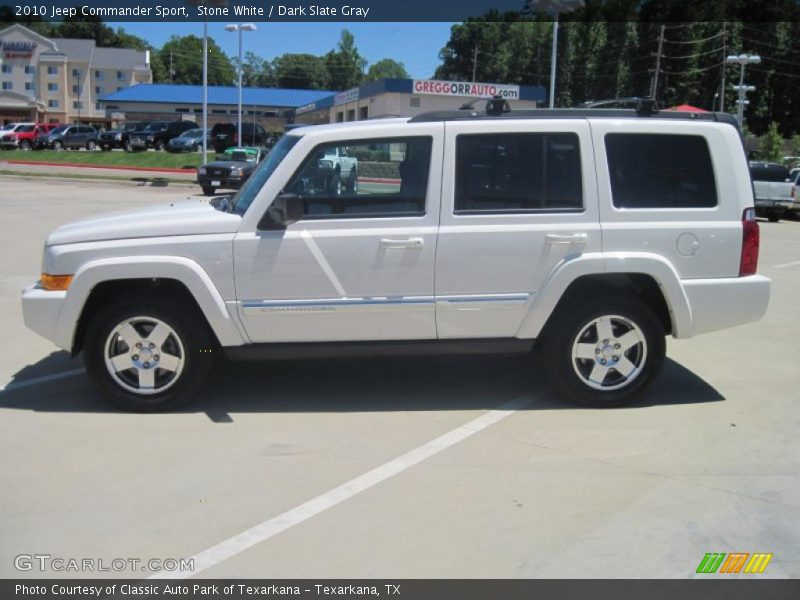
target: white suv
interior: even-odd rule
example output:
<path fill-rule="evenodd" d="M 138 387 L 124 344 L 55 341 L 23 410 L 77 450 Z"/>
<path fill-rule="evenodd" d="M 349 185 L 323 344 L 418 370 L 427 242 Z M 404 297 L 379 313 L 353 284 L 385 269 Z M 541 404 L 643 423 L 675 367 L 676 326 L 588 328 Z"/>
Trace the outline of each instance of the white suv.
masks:
<path fill-rule="evenodd" d="M 760 319 L 767 307 L 771 281 L 756 273 L 759 239 L 751 180 L 740 135 L 729 115 L 640 114 L 633 110 L 529 110 L 489 116 L 472 110 L 423 114 L 418 117 L 296 128 L 283 137 L 236 196 L 190 201 L 98 217 L 59 227 L 46 241 L 41 281 L 23 292 L 26 325 L 75 355 L 82 351 L 90 376 L 104 395 L 129 410 L 160 410 L 192 397 L 201 389 L 216 356 L 277 358 L 386 353 L 521 352 L 542 363 L 562 396 L 592 406 L 617 406 L 633 400 L 655 377 L 665 357 L 665 335 L 683 338 Z M 325 186 L 320 157 L 333 153 L 358 159 L 357 186 Z"/>

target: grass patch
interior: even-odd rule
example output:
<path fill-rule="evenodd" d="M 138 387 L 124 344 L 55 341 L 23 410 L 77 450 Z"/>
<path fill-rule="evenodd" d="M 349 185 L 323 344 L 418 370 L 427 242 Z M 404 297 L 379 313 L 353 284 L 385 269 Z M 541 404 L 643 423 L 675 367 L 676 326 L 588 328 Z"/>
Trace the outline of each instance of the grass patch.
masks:
<path fill-rule="evenodd" d="M 195 170 L 202 162 L 202 153 L 181 153 L 175 154 L 164 152 L 148 151 L 129 153 L 117 150 L 108 152 L 96 151 L 59 151 L 47 150 L 26 152 L 12 150 L 10 151 L 0 151 L 0 161 L 17 160 L 33 162 L 70 163 L 105 166 L 146 168 L 151 167 Z M 209 158 L 214 158 L 212 153 Z"/>

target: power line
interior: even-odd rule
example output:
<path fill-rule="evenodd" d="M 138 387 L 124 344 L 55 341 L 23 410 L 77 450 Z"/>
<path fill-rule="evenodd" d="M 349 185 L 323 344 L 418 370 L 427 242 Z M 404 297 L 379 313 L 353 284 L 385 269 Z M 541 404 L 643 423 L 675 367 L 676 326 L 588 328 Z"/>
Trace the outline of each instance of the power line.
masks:
<path fill-rule="evenodd" d="M 721 47 L 705 52 L 696 53 L 688 55 L 680 56 L 674 56 L 662 55 L 662 58 L 669 59 L 675 59 L 677 60 L 682 59 L 686 59 L 709 55 L 710 55 L 721 51 L 725 49 L 722 47 Z"/>
<path fill-rule="evenodd" d="M 674 40 L 666 40 L 664 41 L 673 44 L 682 45 L 697 44 L 702 43 L 713 40 L 722 36 L 725 33 L 721 32 L 709 37 L 697 40 L 684 41 Z"/>

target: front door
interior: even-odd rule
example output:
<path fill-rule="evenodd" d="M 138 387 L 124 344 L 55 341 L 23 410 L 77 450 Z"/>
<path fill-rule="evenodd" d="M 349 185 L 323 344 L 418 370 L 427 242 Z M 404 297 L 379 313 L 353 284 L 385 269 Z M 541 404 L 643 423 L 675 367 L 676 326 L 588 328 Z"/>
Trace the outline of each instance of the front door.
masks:
<path fill-rule="evenodd" d="M 491 133 L 486 133 L 486 122 L 449 122 L 446 127 L 445 158 L 446 171 L 443 178 L 441 223 L 437 251 L 436 277 L 437 325 L 439 338 L 499 338 L 516 336 L 546 277 L 560 264 L 584 253 L 599 252 L 601 244 L 592 142 L 588 123 L 575 120 L 530 119 L 509 121 L 493 120 Z"/>
<path fill-rule="evenodd" d="M 409 127 L 402 137 L 376 137 L 372 130 L 368 139 L 316 143 L 309 147 L 301 164 L 282 190 L 304 198 L 304 217 L 283 230 L 261 230 L 239 233 L 235 241 L 235 270 L 238 313 L 252 342 L 306 342 L 423 339 L 435 339 L 434 269 L 441 183 L 442 123 Z"/>

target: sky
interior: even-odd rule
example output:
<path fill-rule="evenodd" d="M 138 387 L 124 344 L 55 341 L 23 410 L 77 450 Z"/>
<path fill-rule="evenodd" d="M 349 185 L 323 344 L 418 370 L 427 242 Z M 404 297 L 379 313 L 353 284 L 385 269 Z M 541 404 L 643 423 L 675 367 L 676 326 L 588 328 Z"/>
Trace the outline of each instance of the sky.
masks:
<path fill-rule="evenodd" d="M 439 63 L 438 54 L 449 38 L 452 23 L 431 22 L 413 23 L 273 23 L 259 22 L 257 32 L 245 32 L 243 39 L 243 52 L 252 51 L 268 60 L 285 53 L 309 53 L 317 55 L 323 54 L 336 47 L 342 28 L 348 28 L 353 34 L 359 51 L 371 64 L 383 58 L 392 58 L 403 63 L 412 78 L 430 78 Z M 202 23 L 138 23 L 130 22 L 124 23 L 108 22 L 112 28 L 124 27 L 125 31 L 146 39 L 157 48 L 167 41 L 171 35 L 202 35 Z M 225 23 L 209 23 L 209 34 L 229 57 L 238 55 L 238 34 L 224 31 Z"/>

